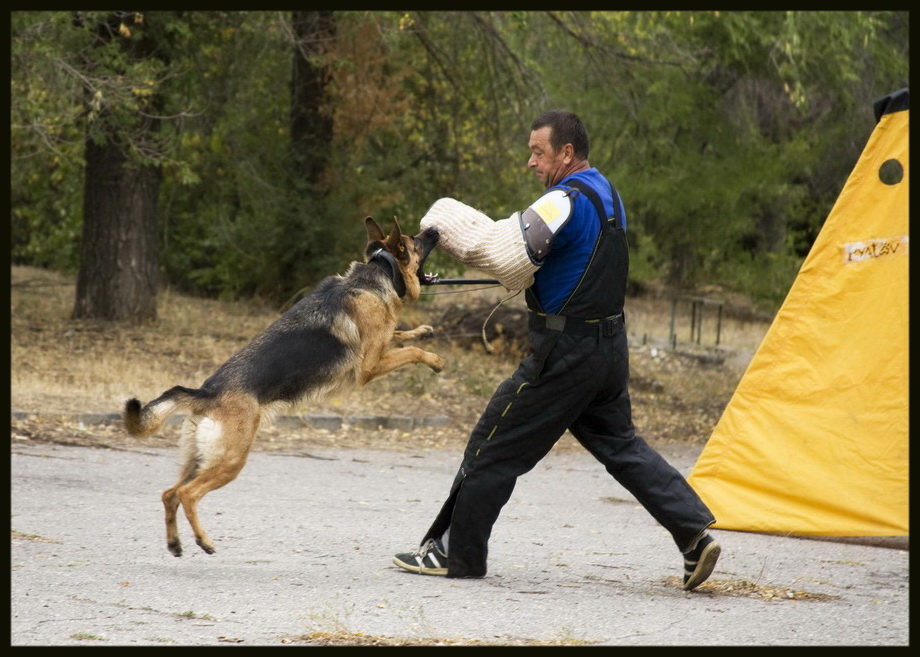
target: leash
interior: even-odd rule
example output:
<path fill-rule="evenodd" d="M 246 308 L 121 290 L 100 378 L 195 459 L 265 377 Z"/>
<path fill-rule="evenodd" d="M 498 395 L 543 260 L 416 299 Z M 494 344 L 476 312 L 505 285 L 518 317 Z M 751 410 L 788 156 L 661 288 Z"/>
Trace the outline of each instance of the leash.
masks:
<path fill-rule="evenodd" d="M 459 278 L 443 279 L 437 274 L 425 274 L 420 277 L 421 285 L 426 286 L 449 285 L 482 285 L 486 286 L 467 291 L 476 291 L 488 289 L 501 285 L 498 280 L 490 279 L 469 279 Z M 494 349 L 488 341 L 486 334 L 486 328 L 488 323 L 497 310 L 507 301 L 520 294 L 522 290 L 519 290 L 507 296 L 499 301 L 489 314 L 483 323 L 481 331 L 481 336 L 484 347 L 487 353 L 493 353 Z M 446 292 L 436 292 L 420 293 L 423 295 L 430 295 L 460 293 L 460 290 Z"/>
<path fill-rule="evenodd" d="M 502 299 L 492 310 L 487 317 L 482 326 L 481 335 L 484 347 L 489 354 L 493 353 L 494 349 L 488 341 L 486 335 L 486 327 L 489 321 L 500 306 L 509 300 L 520 294 L 523 290 L 519 290 Z"/>
<path fill-rule="evenodd" d="M 433 296 L 455 294 L 463 294 L 461 293 L 480 291 L 490 289 L 495 286 L 488 286 L 486 287 L 469 289 L 469 290 L 448 290 L 437 292 L 421 292 L 419 296 Z"/>
<path fill-rule="evenodd" d="M 477 288 L 470 290 L 455 290 L 439 292 L 422 292 L 421 295 L 426 296 L 431 296 L 445 294 L 457 294 L 467 292 L 479 291 L 496 287 L 500 285 L 499 281 L 492 279 L 475 279 L 453 278 L 443 279 L 437 274 L 429 274 L 425 273 L 419 277 L 421 285 L 425 287 L 447 285 L 483 285 L 484 287 Z"/>
<path fill-rule="evenodd" d="M 443 279 L 437 274 L 425 274 L 420 277 L 421 284 L 424 286 L 447 285 L 468 285 L 477 284 L 493 286 L 500 285 L 499 281 L 492 279 L 465 279 L 461 278 Z"/>

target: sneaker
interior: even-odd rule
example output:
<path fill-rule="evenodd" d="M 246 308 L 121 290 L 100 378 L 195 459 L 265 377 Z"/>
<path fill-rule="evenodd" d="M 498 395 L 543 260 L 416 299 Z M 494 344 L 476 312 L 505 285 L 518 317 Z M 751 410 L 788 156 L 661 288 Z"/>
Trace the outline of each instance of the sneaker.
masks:
<path fill-rule="evenodd" d="M 441 542 L 431 537 L 416 551 L 412 553 L 399 553 L 393 559 L 394 564 L 409 571 L 421 574 L 429 575 L 446 576 L 448 559 L 442 548 Z"/>
<path fill-rule="evenodd" d="M 718 543 L 707 533 L 698 542 L 694 549 L 684 554 L 684 566 L 683 589 L 689 591 L 703 583 L 711 574 L 720 555 L 721 549 Z"/>

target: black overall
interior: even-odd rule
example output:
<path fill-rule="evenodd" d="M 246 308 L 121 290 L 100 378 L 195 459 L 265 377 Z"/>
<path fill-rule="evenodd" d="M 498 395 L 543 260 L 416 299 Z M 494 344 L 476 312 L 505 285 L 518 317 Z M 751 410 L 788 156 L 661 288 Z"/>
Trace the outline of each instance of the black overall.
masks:
<path fill-rule="evenodd" d="M 529 352 L 512 376 L 499 385 L 472 433 L 448 498 L 422 541 L 439 537 L 450 527 L 447 577 L 480 577 L 486 574 L 488 542 L 494 523 L 513 490 L 517 477 L 533 469 L 567 430 L 670 532 L 679 549 L 685 548 L 715 519 L 684 478 L 641 438 L 634 433 L 628 389 L 628 349 L 623 313 L 628 262 L 627 243 L 620 216 L 608 218 L 595 191 L 577 181 L 570 181 L 596 206 L 602 225 L 592 257 L 578 285 L 557 315 L 545 315 L 531 288 L 525 295 L 530 313 Z M 614 190 L 614 208 L 619 207 Z"/>

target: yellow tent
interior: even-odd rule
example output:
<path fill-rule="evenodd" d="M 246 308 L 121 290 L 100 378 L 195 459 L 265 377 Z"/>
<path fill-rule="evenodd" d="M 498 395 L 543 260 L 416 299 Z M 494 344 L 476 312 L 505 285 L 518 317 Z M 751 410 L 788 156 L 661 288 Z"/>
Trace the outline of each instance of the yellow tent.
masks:
<path fill-rule="evenodd" d="M 906 88 L 875 103 L 877 124 L 774 320 L 688 478 L 718 520 L 714 528 L 800 535 L 847 536 L 909 536 L 908 390 L 909 92 Z"/>

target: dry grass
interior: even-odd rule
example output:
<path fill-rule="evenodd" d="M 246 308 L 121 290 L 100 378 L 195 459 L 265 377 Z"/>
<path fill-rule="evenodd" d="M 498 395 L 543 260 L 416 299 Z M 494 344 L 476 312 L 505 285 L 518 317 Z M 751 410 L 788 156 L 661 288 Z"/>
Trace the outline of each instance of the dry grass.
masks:
<path fill-rule="evenodd" d="M 11 409 L 44 414 L 119 413 L 126 399 L 135 395 L 146 402 L 177 383 L 195 387 L 278 316 L 277 310 L 253 302 L 233 303 L 191 298 L 165 289 L 158 298 L 158 321 L 144 326 L 70 320 L 75 291 L 73 278 L 40 269 L 13 266 L 11 270 Z M 518 358 L 522 327 L 500 327 L 504 333 L 493 341 L 494 353 L 487 354 L 476 334 L 503 293 L 494 289 L 428 296 L 406 310 L 405 327 L 426 322 L 437 326 L 450 308 L 467 307 L 474 329 L 465 335 L 443 332 L 427 346 L 445 357 L 449 366 L 439 375 L 424 367 L 403 368 L 360 389 L 343 390 L 321 402 L 290 410 L 296 415 L 447 417 L 453 421 L 445 427 L 425 432 L 425 446 L 461 445 L 496 385 L 515 368 Z M 627 312 L 632 344 L 631 358 L 634 419 L 642 434 L 654 441 L 705 442 L 767 326 L 764 322 L 723 319 L 721 350 L 685 345 L 676 353 L 664 348 L 669 333 L 671 306 L 667 299 L 644 298 L 628 300 Z M 397 448 L 410 437 L 417 448 L 419 435 L 397 430 L 358 434 L 306 429 L 294 432 L 301 443 L 375 445 Z M 13 434 L 28 439 L 61 439 L 84 431 L 87 440 L 117 441 L 126 439 L 117 428 L 80 428 L 64 422 L 40 425 L 14 421 Z M 291 449 L 284 437 L 292 431 L 267 428 L 257 443 L 263 448 Z M 502 309 L 524 308 L 521 296 L 506 301 Z M 716 361 L 679 354 L 691 348 L 702 355 L 719 357 Z M 688 332 L 688 319 L 678 317 L 676 326 Z M 448 288 L 432 288 L 437 292 L 454 292 Z M 704 327 L 704 341 L 712 343 Z"/>
<path fill-rule="evenodd" d="M 695 589 L 694 595 L 705 593 L 715 596 L 742 597 L 758 599 L 773 602 L 803 601 L 810 602 L 822 602 L 840 599 L 839 596 L 813 592 L 785 587 L 779 587 L 761 584 L 741 579 L 723 579 L 711 578 Z M 682 579 L 677 577 L 670 577 L 665 581 L 668 585 L 678 588 L 682 588 Z"/>
<path fill-rule="evenodd" d="M 491 641 L 465 638 L 407 638 L 383 636 L 349 632 L 315 632 L 307 635 L 296 637 L 288 637 L 281 640 L 281 644 L 294 644 L 329 647 L 343 647 L 348 646 L 365 647 L 468 646 L 482 647 L 489 646 L 511 646 L 544 647 L 579 646 L 588 645 L 586 641 L 571 639 L 561 639 L 557 641 L 549 641 L 515 638 Z"/>
<path fill-rule="evenodd" d="M 159 299 L 161 319 L 155 325 L 138 327 L 121 324 L 69 320 L 74 298 L 73 280 L 58 274 L 30 268 L 13 267 L 11 305 L 11 359 L 12 407 L 26 410 L 62 412 L 116 412 L 125 399 L 134 395 L 149 395 L 182 381 L 202 381 L 231 351 L 245 345 L 245 335 L 252 335 L 264 325 L 265 312 L 252 307 L 186 298 L 166 291 Z"/>
<path fill-rule="evenodd" d="M 118 412 L 126 399 L 135 395 L 147 401 L 175 384 L 197 386 L 231 355 L 240 349 L 278 316 L 277 310 L 250 302 L 232 303 L 188 297 L 166 290 L 159 295 L 157 322 L 141 325 L 69 320 L 74 296 L 73 280 L 59 274 L 27 267 L 13 267 L 11 305 L 12 408 L 31 411 L 111 413 Z M 376 381 L 363 390 L 344 390 L 320 404 L 293 410 L 297 412 L 324 413 L 395 411 L 393 396 L 398 396 L 401 413 L 431 415 L 440 412 L 431 400 L 449 393 L 438 385 L 439 377 L 426 368 L 408 368 Z M 461 370 L 466 374 L 450 382 L 478 379 L 484 373 L 481 359 L 465 350 L 449 353 L 453 370 Z M 465 394 L 467 385 L 459 386 Z"/>

